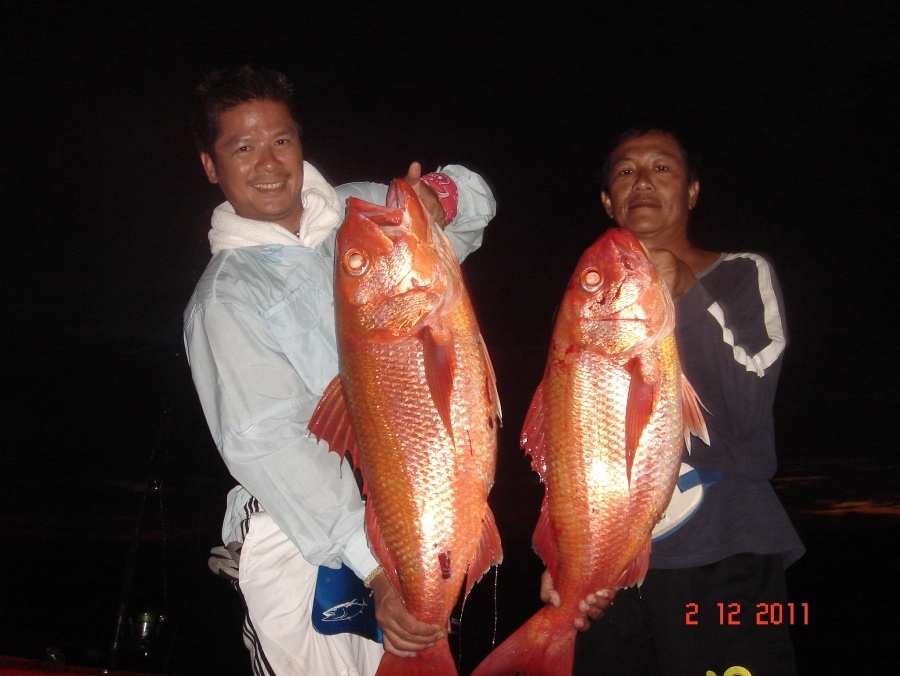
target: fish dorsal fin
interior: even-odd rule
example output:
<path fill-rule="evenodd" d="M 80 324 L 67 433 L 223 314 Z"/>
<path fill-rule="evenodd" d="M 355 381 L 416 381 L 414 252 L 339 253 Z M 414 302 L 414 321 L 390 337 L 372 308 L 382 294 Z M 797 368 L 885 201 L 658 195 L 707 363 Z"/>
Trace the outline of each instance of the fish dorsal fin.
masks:
<path fill-rule="evenodd" d="M 707 426 L 701 408 L 705 408 L 687 378 L 682 374 L 681 386 L 682 408 L 682 414 L 685 426 L 684 431 L 685 444 L 689 454 L 691 449 L 690 435 L 693 434 L 702 440 L 706 445 L 710 444 Z"/>
<path fill-rule="evenodd" d="M 641 436 L 649 421 L 656 401 L 657 393 L 658 374 L 647 374 L 646 369 L 651 368 L 650 364 L 636 355 L 625 364 L 625 369 L 630 374 L 630 379 L 626 409 L 625 427 L 626 475 L 630 484 L 631 474 L 634 458 Z"/>
<path fill-rule="evenodd" d="M 423 345 L 425 374 L 432 399 L 449 437 L 453 439 L 451 411 L 450 403 L 453 387 L 453 377 L 455 369 L 455 353 L 451 333 L 437 331 L 431 326 L 427 326 L 420 332 Z"/>
<path fill-rule="evenodd" d="M 529 409 L 526 415 L 520 440 L 521 446 L 532 459 L 532 468 L 539 476 L 542 482 L 546 483 L 546 453 L 544 427 L 544 396 L 543 391 L 544 385 L 543 380 L 538 386 L 534 395 Z"/>
<path fill-rule="evenodd" d="M 488 395 L 491 402 L 496 418 L 502 427 L 502 413 L 497 385 L 497 380 L 486 345 L 480 332 L 478 335 L 478 341 L 486 368 L 488 381 L 487 386 Z"/>
<path fill-rule="evenodd" d="M 464 599 L 468 596 L 472 588 L 493 565 L 499 565 L 503 559 L 502 547 L 499 533 L 494 516 L 490 507 L 486 505 L 484 515 L 482 519 L 482 530 L 479 546 L 468 568 L 466 577 L 467 581 Z"/>
<path fill-rule="evenodd" d="M 532 539 L 533 547 L 545 564 L 554 580 L 557 579 L 558 560 L 555 533 L 549 510 L 549 501 L 547 492 L 545 492 L 538 521 Z"/>
<path fill-rule="evenodd" d="M 357 439 L 350 414 L 346 404 L 340 376 L 336 376 L 328 385 L 313 414 L 307 428 L 318 440 L 325 441 L 329 446 L 330 451 L 337 452 L 342 459 L 348 452 L 355 467 L 361 467 L 361 459 L 357 443 Z"/>

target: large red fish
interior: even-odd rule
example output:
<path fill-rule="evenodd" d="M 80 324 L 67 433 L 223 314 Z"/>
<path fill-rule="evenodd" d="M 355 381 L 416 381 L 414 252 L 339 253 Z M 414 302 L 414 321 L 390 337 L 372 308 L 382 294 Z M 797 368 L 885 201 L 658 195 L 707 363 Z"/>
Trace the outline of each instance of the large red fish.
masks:
<path fill-rule="evenodd" d="M 493 483 L 500 412 L 495 377 L 462 278 L 459 264 L 447 237 L 432 221 L 407 182 L 399 179 L 391 183 L 386 208 L 350 198 L 346 218 L 337 236 L 335 280 L 336 325 L 340 375 L 330 384 L 310 424 L 310 430 L 337 452 L 349 451 L 356 467 L 360 468 L 367 497 L 366 525 L 369 544 L 410 612 L 421 621 L 446 626 L 466 579 L 466 594 L 485 571 L 502 559 L 499 535 L 486 499 Z M 446 638 L 413 658 L 400 659 L 385 653 L 377 674 L 456 674 L 456 667 Z"/>
<path fill-rule="evenodd" d="M 475 669 L 474 676 L 493 674 L 569 674 L 572 669 L 579 601 L 597 590 L 628 587 L 642 581 L 648 567 L 651 533 L 673 493 L 688 428 L 706 434 L 696 395 L 682 375 L 675 342 L 673 304 L 645 249 L 629 231 L 615 228 L 607 231 L 584 252 L 566 290 L 554 329 L 547 366 L 527 416 L 521 440 L 545 486 L 545 495 L 533 543 L 550 571 L 561 598 L 561 607 L 545 606 L 494 651 Z"/>

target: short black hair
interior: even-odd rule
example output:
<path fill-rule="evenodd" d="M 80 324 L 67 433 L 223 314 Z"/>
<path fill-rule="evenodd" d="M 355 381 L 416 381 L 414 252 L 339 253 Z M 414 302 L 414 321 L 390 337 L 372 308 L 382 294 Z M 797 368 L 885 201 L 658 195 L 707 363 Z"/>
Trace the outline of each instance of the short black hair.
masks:
<path fill-rule="evenodd" d="M 611 168 L 613 152 L 624 142 L 641 137 L 650 133 L 661 133 L 669 136 L 675 141 L 679 148 L 688 173 L 688 182 L 692 183 L 699 180 L 699 173 L 697 161 L 693 153 L 688 151 L 687 146 L 684 140 L 686 134 L 669 126 L 653 124 L 648 123 L 630 126 L 613 137 L 608 147 L 604 162 L 601 169 L 600 181 L 602 190 L 609 195 L 609 175 Z"/>
<path fill-rule="evenodd" d="M 274 70 L 259 68 L 246 64 L 241 66 L 214 71 L 205 75 L 195 90 L 196 103 L 192 120 L 192 129 L 198 150 L 214 157 L 213 148 L 221 132 L 219 117 L 221 113 L 242 103 L 259 100 L 266 100 L 284 103 L 297 127 L 299 132 L 301 128 L 300 119 L 294 96 L 294 87 L 283 73 Z"/>

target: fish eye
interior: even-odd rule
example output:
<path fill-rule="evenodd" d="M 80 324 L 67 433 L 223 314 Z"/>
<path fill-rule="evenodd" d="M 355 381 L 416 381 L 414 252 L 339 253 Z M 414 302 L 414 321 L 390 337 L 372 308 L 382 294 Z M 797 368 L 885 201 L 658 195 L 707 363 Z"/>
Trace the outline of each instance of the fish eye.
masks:
<path fill-rule="evenodd" d="M 594 267 L 589 267 L 582 272 L 581 279 L 581 283 L 584 289 L 590 292 L 593 292 L 600 288 L 603 282 L 603 276 L 600 270 Z"/>
<path fill-rule="evenodd" d="M 343 257 L 343 266 L 348 273 L 355 276 L 363 275 L 369 267 L 369 260 L 365 252 L 359 249 L 349 249 Z"/>

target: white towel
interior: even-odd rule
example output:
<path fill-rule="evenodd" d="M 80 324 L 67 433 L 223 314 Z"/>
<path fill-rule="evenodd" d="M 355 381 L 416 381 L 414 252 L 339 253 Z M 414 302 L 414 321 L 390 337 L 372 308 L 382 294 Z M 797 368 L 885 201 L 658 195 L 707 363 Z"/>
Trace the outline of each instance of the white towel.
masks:
<path fill-rule="evenodd" d="M 275 244 L 313 248 L 327 238 L 328 234 L 342 223 L 343 208 L 334 189 L 312 165 L 304 161 L 304 178 L 301 193 L 303 208 L 299 232 L 295 235 L 276 223 L 247 219 L 237 215 L 232 205 L 227 201 L 216 207 L 212 216 L 209 237 L 212 255 L 221 250 L 261 245 Z"/>

